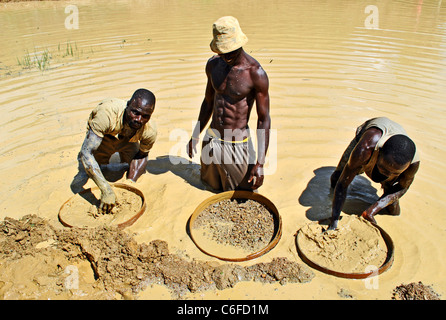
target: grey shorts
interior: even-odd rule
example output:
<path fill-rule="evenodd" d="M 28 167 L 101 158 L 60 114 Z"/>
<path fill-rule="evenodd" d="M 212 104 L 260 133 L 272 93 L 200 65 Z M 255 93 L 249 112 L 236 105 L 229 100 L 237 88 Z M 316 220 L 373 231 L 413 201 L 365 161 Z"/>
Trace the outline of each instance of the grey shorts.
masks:
<path fill-rule="evenodd" d="M 252 168 L 255 164 L 256 154 L 250 137 L 241 142 L 224 141 L 218 138 L 211 136 L 207 132 L 202 142 L 201 165 L 201 178 L 203 182 L 207 184 L 215 190 L 223 191 L 236 190 L 252 190 L 253 181 L 248 184 L 249 175 Z"/>

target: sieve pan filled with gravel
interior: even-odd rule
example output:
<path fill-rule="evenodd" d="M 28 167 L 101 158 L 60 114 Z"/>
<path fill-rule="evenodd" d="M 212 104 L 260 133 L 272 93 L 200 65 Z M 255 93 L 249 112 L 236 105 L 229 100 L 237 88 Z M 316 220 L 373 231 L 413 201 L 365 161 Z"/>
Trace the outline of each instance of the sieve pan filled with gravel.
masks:
<path fill-rule="evenodd" d="M 259 257 L 274 248 L 281 236 L 281 219 L 277 209 L 272 202 L 262 195 L 246 191 L 227 191 L 208 198 L 199 205 L 191 216 L 188 222 L 188 231 L 194 243 L 204 253 L 225 261 L 246 261 Z"/>

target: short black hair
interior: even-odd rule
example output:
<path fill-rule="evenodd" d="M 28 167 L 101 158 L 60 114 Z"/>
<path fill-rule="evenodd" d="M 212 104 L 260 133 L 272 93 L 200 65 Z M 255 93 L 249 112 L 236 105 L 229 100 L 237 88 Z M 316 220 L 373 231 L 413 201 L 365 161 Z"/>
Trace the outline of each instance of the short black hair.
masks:
<path fill-rule="evenodd" d="M 146 89 L 141 88 L 141 89 L 136 90 L 133 94 L 128 104 L 130 104 L 132 101 L 140 99 L 141 100 L 147 100 L 146 105 L 150 105 L 154 108 L 156 100 L 155 95 L 150 91 Z"/>
<path fill-rule="evenodd" d="M 412 161 L 416 151 L 416 147 L 414 142 L 408 137 L 404 135 L 398 134 L 400 135 L 395 135 L 389 138 L 384 144 L 381 149 L 384 155 L 393 159 L 396 164 L 400 165 L 404 165 Z"/>

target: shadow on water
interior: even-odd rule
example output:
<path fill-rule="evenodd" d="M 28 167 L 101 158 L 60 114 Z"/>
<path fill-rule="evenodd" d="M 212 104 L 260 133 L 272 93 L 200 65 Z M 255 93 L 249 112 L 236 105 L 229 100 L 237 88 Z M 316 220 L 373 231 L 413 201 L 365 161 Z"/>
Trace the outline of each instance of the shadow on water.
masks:
<path fill-rule="evenodd" d="M 307 186 L 299 198 L 299 203 L 304 206 L 310 207 L 306 212 L 306 217 L 313 221 L 323 221 L 331 218 L 331 212 L 333 195 L 333 191 L 330 187 L 330 176 L 336 167 L 322 167 L 314 170 L 315 176 L 309 181 Z M 359 215 L 372 204 L 378 200 L 377 190 L 371 184 L 370 180 L 362 176 L 356 176 L 348 189 L 346 200 L 343 207 L 342 212 L 349 214 Z"/>

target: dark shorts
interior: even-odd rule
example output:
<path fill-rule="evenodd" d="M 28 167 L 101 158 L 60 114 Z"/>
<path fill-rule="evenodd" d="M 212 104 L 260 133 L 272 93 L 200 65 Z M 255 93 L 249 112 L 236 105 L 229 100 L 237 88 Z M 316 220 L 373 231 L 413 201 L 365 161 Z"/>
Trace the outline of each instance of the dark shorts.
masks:
<path fill-rule="evenodd" d="M 111 156 L 115 153 L 118 152 L 122 163 L 130 163 L 139 150 L 139 142 L 134 142 L 130 143 L 125 139 L 118 139 L 114 137 L 109 135 L 105 135 L 99 147 L 94 154 L 96 161 L 100 164 L 108 164 Z"/>

